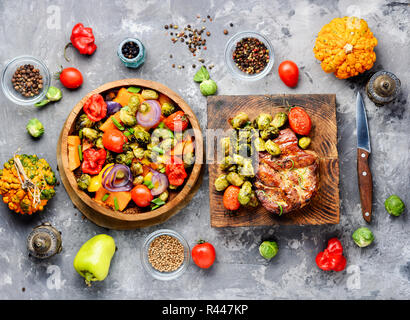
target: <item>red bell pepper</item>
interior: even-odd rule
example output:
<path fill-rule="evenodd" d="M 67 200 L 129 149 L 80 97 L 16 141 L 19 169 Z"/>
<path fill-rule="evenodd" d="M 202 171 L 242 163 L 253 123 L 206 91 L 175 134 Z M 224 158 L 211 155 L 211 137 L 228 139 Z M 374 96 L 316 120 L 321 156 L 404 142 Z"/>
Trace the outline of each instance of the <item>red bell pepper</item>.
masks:
<path fill-rule="evenodd" d="M 102 167 L 106 160 L 106 150 L 104 149 L 99 149 L 97 150 L 93 148 L 89 148 L 83 152 L 83 160 L 81 168 L 83 173 L 87 173 L 92 175 L 96 175 L 99 174 L 102 169 Z"/>
<path fill-rule="evenodd" d="M 166 174 L 168 178 L 170 184 L 174 186 L 179 186 L 183 184 L 185 179 L 187 176 L 182 160 L 177 157 L 173 157 L 167 162 L 166 167 Z"/>
<path fill-rule="evenodd" d="M 95 42 L 95 38 L 94 36 L 91 28 L 85 28 L 82 23 L 78 23 L 73 27 L 72 32 L 70 39 L 73 45 L 81 54 L 85 54 L 90 55 L 94 53 L 97 48 L 97 47 L 94 42 Z"/>
<path fill-rule="evenodd" d="M 327 271 L 341 271 L 345 269 L 346 263 L 346 259 L 343 255 L 343 248 L 340 241 L 336 238 L 331 238 L 328 242 L 328 246 L 323 252 L 319 252 L 316 258 L 316 263 L 320 269 Z"/>
<path fill-rule="evenodd" d="M 95 42 L 95 38 L 91 28 L 85 28 L 82 23 L 78 23 L 73 27 L 71 36 L 70 37 L 71 42 L 66 45 L 64 49 L 64 56 L 67 61 L 71 61 L 66 57 L 66 50 L 71 44 L 82 54 L 90 55 L 94 53 L 97 48 Z"/>

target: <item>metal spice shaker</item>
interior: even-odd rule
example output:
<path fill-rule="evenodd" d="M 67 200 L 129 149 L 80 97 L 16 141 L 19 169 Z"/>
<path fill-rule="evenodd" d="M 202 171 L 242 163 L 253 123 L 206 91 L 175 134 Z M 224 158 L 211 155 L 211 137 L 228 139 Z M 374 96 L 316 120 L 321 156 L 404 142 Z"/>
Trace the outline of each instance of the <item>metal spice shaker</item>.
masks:
<path fill-rule="evenodd" d="M 61 233 L 56 229 L 49 223 L 45 222 L 32 230 L 27 239 L 27 246 L 29 253 L 33 256 L 37 258 L 43 259 L 48 258 L 57 254 L 61 252 L 62 248 L 62 244 Z"/>
<path fill-rule="evenodd" d="M 399 79 L 392 73 L 387 71 L 378 71 L 371 77 L 366 86 L 366 91 L 369 98 L 378 106 L 382 106 L 394 100 L 398 95 L 400 91 L 401 83 Z"/>

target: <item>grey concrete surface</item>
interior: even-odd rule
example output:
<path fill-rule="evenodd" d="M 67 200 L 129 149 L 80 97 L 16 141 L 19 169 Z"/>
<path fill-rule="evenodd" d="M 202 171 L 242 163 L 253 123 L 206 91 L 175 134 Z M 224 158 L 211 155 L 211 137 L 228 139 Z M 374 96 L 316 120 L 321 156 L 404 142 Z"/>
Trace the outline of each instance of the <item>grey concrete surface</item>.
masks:
<path fill-rule="evenodd" d="M 167 0 L 123 1 L 119 0 L 61 1 L 0 0 L 0 63 L 2 68 L 9 59 L 22 54 L 34 55 L 44 60 L 52 72 L 56 72 L 60 65 L 77 67 L 84 74 L 84 84 L 76 91 L 63 90 L 63 100 L 40 109 L 14 105 L 0 93 L 0 162 L 8 160 L 19 146 L 24 153 L 34 153 L 46 158 L 56 170 L 56 145 L 59 132 L 71 108 L 89 91 L 109 81 L 133 77 L 159 81 L 179 93 L 195 111 L 202 127 L 206 129 L 206 100 L 192 80 L 195 70 L 190 65 L 199 63 L 181 43 L 172 44 L 163 27 L 168 23 L 202 26 L 196 15 L 211 16 L 213 21 L 204 23 L 213 35 L 208 39 L 207 50 L 201 53 L 207 64 L 215 64 L 210 74 L 218 84 L 220 94 L 335 93 L 337 100 L 338 133 L 340 162 L 341 218 L 339 226 L 287 226 L 214 229 L 210 227 L 208 196 L 208 175 L 206 171 L 200 190 L 189 205 L 162 225 L 133 231 L 112 231 L 97 226 L 85 219 L 70 201 L 62 185 L 57 187 L 57 194 L 43 213 L 30 217 L 17 216 L 0 203 L 0 299 L 335 299 L 410 299 L 410 228 L 408 210 L 399 218 L 391 218 L 384 209 L 384 201 L 390 194 L 398 194 L 410 207 L 410 141 L 409 137 L 410 115 L 408 107 L 410 71 L 409 67 L 410 9 L 409 2 L 369 1 L 324 1 L 320 0 L 286 1 L 199 1 Z M 348 80 L 340 80 L 322 71 L 312 52 L 315 38 L 322 25 L 334 18 L 346 15 L 358 15 L 366 20 L 380 43 L 376 46 L 377 62 L 372 70 L 390 70 L 402 80 L 402 93 L 395 103 L 379 109 L 365 97 L 372 144 L 371 166 L 374 179 L 374 217 L 370 226 L 376 237 L 375 244 L 361 250 L 350 238 L 355 229 L 366 224 L 361 217 L 356 170 L 355 91 L 363 89 L 369 74 Z M 168 282 L 155 281 L 143 270 L 140 260 L 140 248 L 145 237 L 158 228 L 168 228 L 178 231 L 193 245 L 197 239 L 204 238 L 215 245 L 217 253 L 215 265 L 210 270 L 201 270 L 192 264 L 181 278 Z M 263 80 L 250 84 L 231 78 L 223 62 L 224 45 L 230 36 L 242 30 L 257 30 L 269 38 L 275 50 L 274 70 Z M 119 249 L 113 259 L 109 275 L 105 281 L 88 288 L 72 266 L 73 259 L 81 244 L 97 233 L 106 233 L 114 237 Z M 25 246 L 26 237 L 32 228 L 44 221 L 49 221 L 62 231 L 63 249 L 61 254 L 45 261 L 29 258 Z M 68 51 L 72 63 L 64 61 L 63 50 L 73 27 L 79 21 L 94 29 L 98 49 L 92 57 L 84 57 L 72 50 Z M 331 236 L 340 237 L 348 262 L 346 271 L 337 273 L 320 271 L 313 259 Z M 145 44 L 148 54 L 145 64 L 138 71 L 124 68 L 116 54 L 117 45 L 126 36 L 136 36 Z M 299 85 L 294 89 L 287 88 L 280 80 L 276 71 L 280 61 L 290 59 L 297 63 L 301 71 Z M 258 254 L 258 245 L 264 238 L 275 238 L 279 245 L 279 254 L 269 263 Z M 43 122 L 46 132 L 40 140 L 33 141 L 25 131 L 26 122 L 35 116 Z M 172 63 L 186 65 L 184 69 L 171 68 Z M 53 80 L 53 86 L 62 87 L 57 81 Z M 228 29 L 229 35 L 223 35 L 223 29 Z"/>

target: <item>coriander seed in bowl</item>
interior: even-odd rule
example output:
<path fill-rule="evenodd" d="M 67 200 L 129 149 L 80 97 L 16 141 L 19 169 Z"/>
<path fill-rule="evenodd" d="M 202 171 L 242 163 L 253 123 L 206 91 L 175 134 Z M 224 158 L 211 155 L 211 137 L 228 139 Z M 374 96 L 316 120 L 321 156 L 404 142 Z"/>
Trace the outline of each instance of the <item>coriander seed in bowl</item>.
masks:
<path fill-rule="evenodd" d="M 152 233 L 146 238 L 141 251 L 141 258 L 144 269 L 155 278 L 161 280 L 170 280 L 179 277 L 187 268 L 189 264 L 190 254 L 190 249 L 188 244 L 184 238 L 181 235 L 174 231 L 166 229 L 162 229 Z"/>

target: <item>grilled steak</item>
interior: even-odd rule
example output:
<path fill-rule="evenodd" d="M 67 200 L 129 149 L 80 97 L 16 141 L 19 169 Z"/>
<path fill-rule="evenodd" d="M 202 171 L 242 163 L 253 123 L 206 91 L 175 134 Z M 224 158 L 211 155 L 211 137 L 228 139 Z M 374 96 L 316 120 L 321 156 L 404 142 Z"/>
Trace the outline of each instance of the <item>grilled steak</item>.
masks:
<path fill-rule="evenodd" d="M 266 152 L 259 152 L 259 164 L 255 182 L 256 192 L 258 198 L 262 205 L 269 211 L 277 214 L 286 213 L 305 206 L 317 192 L 319 179 L 318 174 L 319 159 L 316 153 L 312 151 L 306 151 L 298 147 L 298 140 L 294 132 L 290 129 L 283 129 L 274 141 L 278 144 L 281 150 L 281 156 L 275 157 Z"/>

